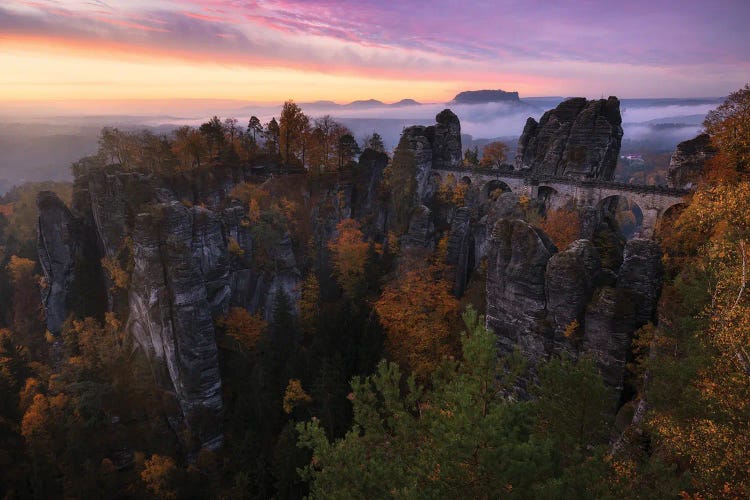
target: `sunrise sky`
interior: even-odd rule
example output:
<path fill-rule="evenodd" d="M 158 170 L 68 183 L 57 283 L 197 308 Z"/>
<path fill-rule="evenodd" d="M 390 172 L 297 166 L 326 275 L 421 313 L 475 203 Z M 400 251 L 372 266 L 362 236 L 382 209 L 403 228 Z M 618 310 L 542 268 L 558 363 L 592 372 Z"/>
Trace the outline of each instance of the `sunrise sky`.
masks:
<path fill-rule="evenodd" d="M 521 91 L 522 96 L 565 95 L 640 97 L 722 96 L 742 86 L 750 77 L 750 1 L 742 0 L 515 1 L 401 0 L 183 0 L 2 0 L 0 12 L 0 102 L 11 103 L 46 100 L 193 99 L 238 99 L 255 102 L 277 102 L 290 98 L 302 101 L 326 99 L 344 102 L 359 99 L 446 101 L 462 89 L 498 88 Z"/>

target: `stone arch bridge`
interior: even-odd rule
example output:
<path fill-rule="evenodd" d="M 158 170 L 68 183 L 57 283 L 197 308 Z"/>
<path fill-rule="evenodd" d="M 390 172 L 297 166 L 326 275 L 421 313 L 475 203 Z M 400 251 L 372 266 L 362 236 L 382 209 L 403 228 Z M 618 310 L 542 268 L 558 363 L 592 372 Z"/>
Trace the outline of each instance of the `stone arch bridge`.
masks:
<path fill-rule="evenodd" d="M 568 178 L 534 176 L 527 172 L 515 171 L 500 171 L 458 168 L 452 169 L 432 169 L 432 175 L 445 180 L 450 174 L 459 182 L 463 182 L 480 187 L 481 198 L 486 199 L 490 192 L 498 188 L 527 196 L 533 199 L 542 199 L 549 208 L 554 209 L 562 207 L 572 202 L 579 206 L 602 207 L 606 200 L 621 196 L 637 206 L 642 211 L 641 237 L 653 237 L 658 221 L 671 208 L 685 203 L 685 198 L 692 191 L 659 186 L 639 185 L 593 180 L 580 180 Z"/>

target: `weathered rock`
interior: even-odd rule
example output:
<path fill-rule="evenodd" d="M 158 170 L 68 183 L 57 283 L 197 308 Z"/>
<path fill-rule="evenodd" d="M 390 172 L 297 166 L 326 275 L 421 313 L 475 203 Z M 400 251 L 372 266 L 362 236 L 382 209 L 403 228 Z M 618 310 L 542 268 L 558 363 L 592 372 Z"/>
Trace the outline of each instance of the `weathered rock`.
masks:
<path fill-rule="evenodd" d="M 434 192 L 431 188 L 430 183 L 433 155 L 432 139 L 434 138 L 434 127 L 414 126 L 404 129 L 399 147 L 405 143 L 414 156 L 415 166 L 416 192 L 418 202 L 428 201 Z"/>
<path fill-rule="evenodd" d="M 521 220 L 500 219 L 494 226 L 488 246 L 487 297 L 487 309 L 486 318 L 487 326 L 497 333 L 500 347 L 506 352 L 511 350 L 517 345 L 530 359 L 542 359 L 549 351 L 552 330 L 547 320 L 545 285 L 545 273 L 548 261 L 556 251 L 555 246 L 542 231 Z"/>
<path fill-rule="evenodd" d="M 436 115 L 436 124 L 434 128 L 433 151 L 433 163 L 432 168 L 436 169 L 451 168 L 455 168 L 460 165 L 462 158 L 461 131 L 459 118 L 450 110 L 446 109 Z"/>
<path fill-rule="evenodd" d="M 427 248 L 432 249 L 435 245 L 435 227 L 431 217 L 432 213 L 424 204 L 416 208 L 412 214 L 407 232 L 401 238 L 401 246 L 408 249 L 423 249 Z"/>
<path fill-rule="evenodd" d="M 454 168 L 460 165 L 462 156 L 460 122 L 457 116 L 450 109 L 445 109 L 436 116 L 436 126 L 412 126 L 403 130 L 400 146 L 405 143 L 414 156 L 416 168 L 415 175 L 417 186 L 417 202 L 422 203 L 428 202 L 435 193 L 437 186 L 431 174 L 432 169 L 447 168 Z"/>
<path fill-rule="evenodd" d="M 611 387 L 622 388 L 625 375 L 625 367 L 631 353 L 631 343 L 634 332 L 654 317 L 662 282 L 661 250 L 654 241 L 643 239 L 633 239 L 627 243 L 624 253 L 623 263 L 619 270 L 616 287 L 604 286 L 596 292 L 586 311 L 583 350 L 593 354 L 605 380 Z"/>
<path fill-rule="evenodd" d="M 533 173 L 544 176 L 562 176 L 580 179 L 590 179 L 611 180 L 615 169 L 620 149 L 623 134 L 618 98 L 611 98 L 589 101 L 584 98 L 572 98 L 561 103 L 555 109 L 545 112 L 538 124 L 532 117 L 528 119 L 518 145 L 516 160 L 516 169 L 531 169 Z"/>
<path fill-rule="evenodd" d="M 717 151 L 711 144 L 709 135 L 704 133 L 692 139 L 682 142 L 677 145 L 675 153 L 672 155 L 667 175 L 667 180 L 669 187 L 678 188 L 691 188 L 695 186 L 700 178 L 705 163 L 716 155 Z"/>
<path fill-rule="evenodd" d="M 139 344 L 147 350 L 159 383 L 175 395 L 187 424 L 205 446 L 215 448 L 221 445 L 222 439 L 220 420 L 222 405 L 218 354 L 206 280 L 214 273 L 224 274 L 222 268 L 225 257 L 222 250 L 198 248 L 204 243 L 221 241 L 221 227 L 216 217 L 200 208 L 189 209 L 177 202 L 155 208 L 153 213 L 137 215 L 133 232 L 134 267 L 129 295 L 130 314 L 127 327 Z"/>
<path fill-rule="evenodd" d="M 636 238 L 628 241 L 623 254 L 623 263 L 619 271 L 617 284 L 618 288 L 633 292 L 636 302 L 636 329 L 654 318 L 656 308 L 662 285 L 663 273 L 662 252 L 658 244 L 654 240 Z"/>
<path fill-rule="evenodd" d="M 469 208 L 462 207 L 456 210 L 452 222 L 448 240 L 448 246 L 446 254 L 446 262 L 453 266 L 454 276 L 453 292 L 457 297 L 461 297 L 465 290 L 470 275 L 475 265 L 475 249 L 474 238 L 471 223 L 471 212 Z"/>
<path fill-rule="evenodd" d="M 546 294 L 546 306 L 554 331 L 555 351 L 564 351 L 573 352 L 571 340 L 564 337 L 565 330 L 577 320 L 582 327 L 584 311 L 591 298 L 601 268 L 601 264 L 598 253 L 592 243 L 587 240 L 576 240 L 567 249 L 552 256 L 547 264 L 545 276 Z"/>
<path fill-rule="evenodd" d="M 60 333 L 61 328 L 71 311 L 73 296 L 72 286 L 75 279 L 75 266 L 81 252 L 81 224 L 54 192 L 43 191 L 38 194 L 37 205 L 39 210 L 38 233 L 38 255 L 46 283 L 42 290 L 42 303 L 46 312 L 47 329 L 54 334 Z"/>

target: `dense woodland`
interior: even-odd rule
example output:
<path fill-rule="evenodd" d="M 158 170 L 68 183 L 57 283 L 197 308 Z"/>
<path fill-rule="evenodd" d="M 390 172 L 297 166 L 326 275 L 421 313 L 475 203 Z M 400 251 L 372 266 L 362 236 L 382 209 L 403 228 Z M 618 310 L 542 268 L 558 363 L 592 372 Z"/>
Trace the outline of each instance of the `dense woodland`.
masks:
<path fill-rule="evenodd" d="M 530 379 L 519 353 L 499 355 L 494 336 L 483 323 L 484 283 L 476 278 L 460 299 L 452 295 L 445 255 L 447 234 L 433 252 L 409 253 L 399 248 L 399 235 L 406 231 L 409 193 L 413 188 L 413 156 L 401 146 L 391 153 L 381 196 L 396 206 L 395 232 L 378 241 L 367 237 L 366 222 L 342 217 L 324 250 L 330 254 L 332 272 L 324 273 L 305 258 L 299 304 L 281 296 L 269 319 L 236 307 L 216 319 L 223 390 L 223 447 L 213 451 L 188 446 L 168 422 L 169 402 L 154 383 L 148 362 L 127 332 L 121 311 L 69 318 L 59 338 L 46 331 L 40 300 L 41 279 L 36 246 L 36 193 L 51 189 L 70 203 L 70 184 L 28 184 L 13 189 L 0 202 L 0 495 L 9 498 L 272 498 L 628 498 L 747 498 L 750 494 L 750 293 L 747 289 L 750 257 L 750 89 L 747 85 L 706 117 L 705 129 L 719 153 L 707 166 L 701 184 L 680 212 L 661 225 L 658 236 L 667 273 L 656 322 L 640 329 L 634 340 L 635 357 L 629 367 L 633 397 L 614 411 L 610 392 L 589 357 L 549 359 Z M 376 132 L 359 145 L 349 130 L 327 117 L 312 119 L 291 101 L 265 126 L 253 116 L 245 127 L 236 120 L 214 118 L 197 128 L 181 127 L 168 137 L 103 129 L 98 154 L 73 164 L 74 174 L 97 167 L 164 175 L 236 165 L 254 165 L 264 175 L 235 187 L 231 197 L 243 204 L 260 247 L 253 257 L 271 266 L 274 243 L 287 231 L 302 255 L 315 253 L 304 201 L 290 190 L 287 172 L 307 187 L 357 176 L 359 154 L 385 153 Z M 528 220 L 545 230 L 561 249 L 577 238 L 580 223 L 575 208 L 540 213 L 521 199 Z M 508 147 L 497 142 L 465 153 L 465 168 L 502 168 Z M 132 268 L 126 250 L 118 261 L 102 261 L 114 287 L 125 293 Z M 458 183 L 440 186 L 440 203 L 461 206 L 465 187 Z"/>

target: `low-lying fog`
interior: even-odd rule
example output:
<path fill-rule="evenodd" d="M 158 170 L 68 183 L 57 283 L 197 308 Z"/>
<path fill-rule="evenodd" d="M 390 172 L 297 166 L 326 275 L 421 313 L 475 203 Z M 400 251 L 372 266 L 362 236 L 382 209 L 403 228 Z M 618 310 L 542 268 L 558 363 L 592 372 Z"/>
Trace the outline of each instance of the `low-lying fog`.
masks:
<path fill-rule="evenodd" d="M 213 105 L 171 102 L 154 111 L 154 105 L 132 106 L 129 114 L 127 106 L 103 106 L 97 111 L 79 115 L 69 106 L 49 106 L 46 113 L 37 107 L 6 109 L 0 113 L 0 195 L 13 185 L 28 181 L 70 179 L 69 163 L 96 151 L 99 129 L 106 125 L 130 129 L 149 128 L 158 133 L 169 133 L 174 127 L 185 124 L 198 125 L 214 114 L 222 118 L 235 117 L 244 125 L 255 114 L 265 123 L 279 112 L 281 106 L 249 105 L 238 102 L 217 102 Z M 563 98 L 523 98 L 520 104 L 497 103 L 452 105 L 443 103 L 408 105 L 309 103 L 299 103 L 305 112 L 313 117 L 329 114 L 349 127 L 359 140 L 375 131 L 380 133 L 389 149 L 395 146 L 404 127 L 416 124 L 428 125 L 434 122 L 435 114 L 449 106 L 460 118 L 466 146 L 481 145 L 492 139 L 505 140 L 513 149 L 528 117 L 540 118 L 544 111 L 557 105 Z M 706 113 L 722 101 L 718 98 L 703 99 L 623 99 L 621 104 L 624 132 L 623 153 L 667 152 L 673 150 L 677 143 L 693 137 L 699 132 Z"/>

